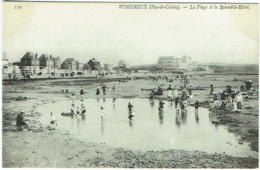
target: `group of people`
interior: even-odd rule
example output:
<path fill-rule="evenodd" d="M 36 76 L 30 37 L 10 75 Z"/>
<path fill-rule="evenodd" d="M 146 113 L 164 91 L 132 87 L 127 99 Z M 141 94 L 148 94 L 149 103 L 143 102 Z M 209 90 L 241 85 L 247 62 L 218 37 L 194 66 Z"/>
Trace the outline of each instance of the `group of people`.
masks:
<path fill-rule="evenodd" d="M 101 86 L 98 82 L 97 84 L 96 95 L 99 95 L 102 88 L 103 94 L 104 95 L 106 95 L 106 92 L 107 88 L 104 82 L 103 84 L 102 82 Z M 116 87 L 114 83 L 112 89 L 114 92 L 116 89 Z"/>
<path fill-rule="evenodd" d="M 214 94 L 213 98 L 211 98 L 210 105 L 210 109 L 211 109 L 216 106 L 213 104 L 216 102 L 218 102 L 218 105 L 220 105 L 220 109 L 221 108 L 225 110 L 234 111 L 242 111 L 242 106 L 243 98 L 241 93 L 236 91 L 232 90 L 232 87 L 228 85 L 224 91 L 218 94 Z M 219 102 L 220 100 L 220 104 Z"/>

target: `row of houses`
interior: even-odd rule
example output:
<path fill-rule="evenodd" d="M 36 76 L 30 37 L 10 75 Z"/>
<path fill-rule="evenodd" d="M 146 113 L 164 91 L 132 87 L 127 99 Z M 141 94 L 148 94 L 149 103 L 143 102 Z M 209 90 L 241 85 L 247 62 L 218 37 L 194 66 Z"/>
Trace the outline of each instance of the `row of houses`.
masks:
<path fill-rule="evenodd" d="M 87 63 L 81 63 L 73 58 L 68 58 L 66 59 L 62 62 L 60 57 L 55 57 L 51 55 L 45 54 L 39 55 L 31 52 L 27 52 L 21 59 L 20 62 L 9 63 L 5 53 L 4 52 L 2 60 L 3 62 L 3 73 L 10 72 L 11 69 L 13 73 L 17 73 L 20 71 L 16 71 L 18 66 L 22 73 L 22 71 L 31 72 L 31 73 L 36 74 L 40 72 L 44 73 L 59 72 L 86 72 L 84 73 L 98 72 L 102 70 L 101 67 L 101 63 L 94 58 L 90 59 Z M 103 69 L 108 72 L 113 70 L 113 65 L 109 64 L 105 64 Z"/>

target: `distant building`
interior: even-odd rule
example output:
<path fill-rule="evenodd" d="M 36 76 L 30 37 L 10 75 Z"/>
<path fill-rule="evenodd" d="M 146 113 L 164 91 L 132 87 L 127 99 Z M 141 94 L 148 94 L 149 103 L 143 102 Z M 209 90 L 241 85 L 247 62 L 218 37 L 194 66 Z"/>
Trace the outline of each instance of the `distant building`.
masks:
<path fill-rule="evenodd" d="M 86 74 L 90 74 L 91 73 L 91 69 L 90 65 L 86 63 L 87 64 L 83 64 L 83 69 Z"/>
<path fill-rule="evenodd" d="M 104 70 L 110 72 L 114 71 L 113 70 L 113 65 L 111 64 L 104 64 Z"/>
<path fill-rule="evenodd" d="M 8 60 L 5 52 L 4 51 L 2 58 L 2 67 L 10 62 L 8 61 L 10 60 Z"/>
<path fill-rule="evenodd" d="M 64 60 L 61 66 L 61 69 L 72 70 L 76 70 L 76 62 L 74 58 L 66 58 L 68 59 Z"/>
<path fill-rule="evenodd" d="M 94 58 L 93 58 L 89 60 L 88 64 L 90 65 L 92 71 L 93 70 L 100 70 L 101 69 L 101 65 L 100 62 L 99 62 Z"/>
<path fill-rule="evenodd" d="M 157 63 L 156 68 L 163 69 L 171 69 L 176 70 L 181 69 L 190 70 L 196 67 L 197 66 L 197 62 L 193 62 L 191 58 L 192 57 L 188 57 L 184 56 L 180 58 L 177 58 L 173 56 L 166 56 L 164 57 L 159 57 L 159 59 Z"/>
<path fill-rule="evenodd" d="M 123 60 L 122 60 L 118 62 L 118 68 L 130 68 L 128 64 L 125 64 L 127 63 Z"/>
<path fill-rule="evenodd" d="M 61 64 L 61 69 L 65 70 L 69 70 L 70 69 L 70 65 L 68 63 L 64 62 Z"/>
<path fill-rule="evenodd" d="M 54 64 L 54 69 L 61 69 L 61 63 L 62 65 L 61 60 L 59 56 L 57 57 L 52 57 Z"/>
<path fill-rule="evenodd" d="M 39 59 L 40 61 L 40 67 L 43 68 L 48 69 L 49 70 L 54 68 L 54 62 L 51 54 L 50 56 L 47 54 L 42 54 Z"/>
<path fill-rule="evenodd" d="M 36 52 L 36 54 L 35 54 L 31 52 L 27 52 L 21 59 L 21 65 L 24 66 L 38 66 L 38 67 L 40 66 L 40 62 L 38 57 Z"/>
<path fill-rule="evenodd" d="M 76 70 L 83 70 L 83 63 L 81 63 L 78 61 L 76 61 Z"/>
<path fill-rule="evenodd" d="M 22 72 L 23 70 L 27 70 L 25 71 L 30 72 L 34 74 L 38 73 L 39 71 L 40 62 L 38 57 L 36 52 L 36 54 L 35 54 L 31 52 L 27 52 L 21 59 Z"/>

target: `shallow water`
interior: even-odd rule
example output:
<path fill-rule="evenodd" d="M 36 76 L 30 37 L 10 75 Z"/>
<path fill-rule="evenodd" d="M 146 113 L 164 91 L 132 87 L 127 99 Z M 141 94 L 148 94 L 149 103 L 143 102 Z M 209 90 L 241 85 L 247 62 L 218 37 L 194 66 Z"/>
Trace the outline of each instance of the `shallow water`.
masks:
<path fill-rule="evenodd" d="M 159 102 L 155 101 L 153 105 L 146 99 L 116 99 L 115 107 L 113 106 L 111 97 L 110 99 L 85 99 L 84 103 L 87 109 L 85 116 L 78 115 L 73 117 L 67 116 L 61 116 L 61 112 L 69 112 L 71 104 L 70 100 L 49 104 L 39 106 L 37 110 L 38 111 L 44 114 L 40 119 L 43 124 L 49 124 L 51 111 L 55 114 L 58 124 L 57 128 L 67 130 L 69 131 L 79 138 L 87 141 L 91 141 L 99 143 L 105 143 L 110 146 L 126 148 L 145 151 L 151 150 L 174 149 L 189 150 L 187 151 L 196 150 L 205 151 L 209 153 L 221 153 L 225 152 L 228 155 L 245 157 L 250 156 L 258 158 L 258 153 L 250 150 L 249 143 L 238 144 L 240 138 L 229 132 L 224 126 L 211 124 L 211 122 L 214 118 L 214 116 L 210 116 L 207 109 L 199 108 L 198 115 L 199 119 L 195 119 L 194 107 L 187 107 L 187 116 L 182 118 L 181 114 L 176 114 L 174 103 L 170 102 L 165 102 L 164 109 L 164 113 L 160 115 L 158 113 L 158 106 Z M 128 101 L 134 106 L 134 111 L 136 115 L 136 119 L 131 122 L 128 119 Z M 100 106 L 104 107 L 105 111 L 105 118 L 101 120 L 101 111 Z M 76 106 L 80 104 L 80 101 L 75 101 Z"/>

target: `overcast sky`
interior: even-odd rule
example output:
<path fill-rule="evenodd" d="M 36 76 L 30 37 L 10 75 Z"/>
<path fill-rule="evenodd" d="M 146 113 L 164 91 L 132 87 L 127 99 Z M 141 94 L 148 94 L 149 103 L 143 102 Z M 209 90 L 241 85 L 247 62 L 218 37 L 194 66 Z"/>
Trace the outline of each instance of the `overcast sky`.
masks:
<path fill-rule="evenodd" d="M 60 56 L 62 60 L 72 57 L 86 64 L 90 58 L 95 58 L 103 63 L 117 64 L 119 60 L 125 60 L 129 65 L 150 64 L 155 64 L 160 56 L 170 56 L 181 57 L 185 55 L 190 57 L 199 63 L 208 63 L 213 62 L 242 64 L 245 63 L 258 63 L 258 5 L 251 5 L 249 10 L 194 10 L 190 9 L 170 10 L 149 10 L 119 9 L 119 4 L 113 3 L 94 4 L 92 3 L 32 3 L 28 2 L 24 3 L 3 2 L 3 18 L 2 51 L 5 52 L 11 62 L 19 61 L 24 54 L 28 51 L 40 54 L 45 53 L 55 56 Z M 22 5 L 22 9 L 18 10 L 13 9 L 15 5 Z"/>

